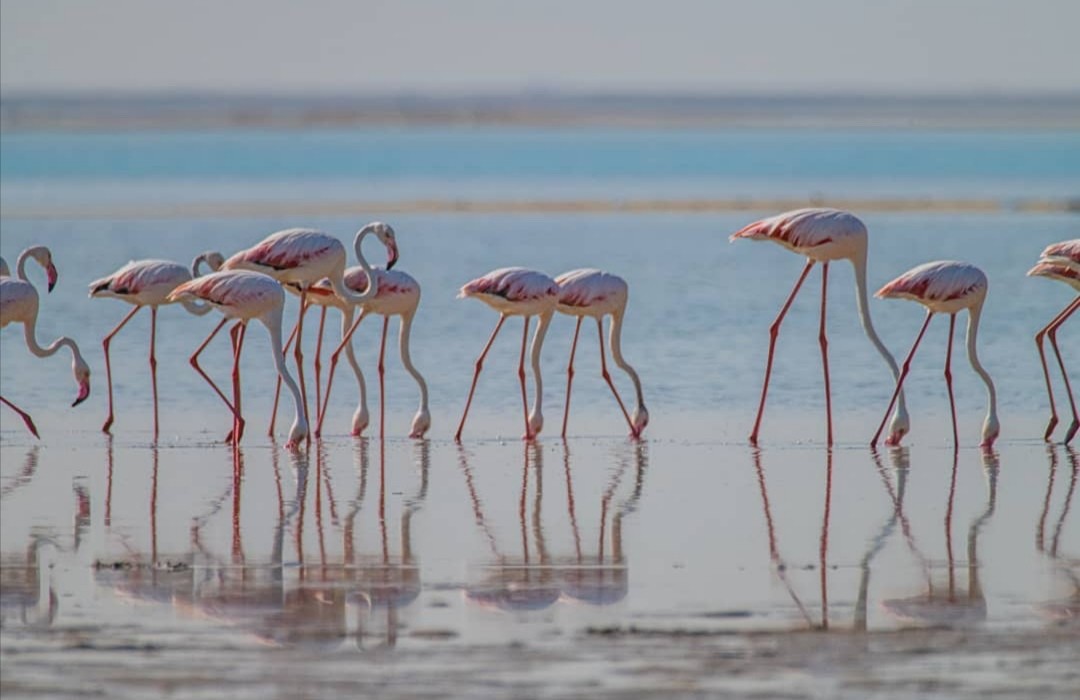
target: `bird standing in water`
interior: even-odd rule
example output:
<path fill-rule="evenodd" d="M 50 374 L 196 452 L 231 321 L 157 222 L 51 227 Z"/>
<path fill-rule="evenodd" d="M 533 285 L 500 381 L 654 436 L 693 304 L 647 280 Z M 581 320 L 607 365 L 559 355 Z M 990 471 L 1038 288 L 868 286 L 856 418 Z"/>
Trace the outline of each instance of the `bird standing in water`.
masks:
<path fill-rule="evenodd" d="M 1051 411 L 1051 417 L 1043 439 L 1048 441 L 1058 422 L 1052 387 L 1043 347 L 1043 336 L 1048 336 L 1058 362 L 1062 375 L 1073 418 L 1064 440 L 1066 444 L 1070 442 L 1080 428 L 1080 419 L 1068 376 L 1056 340 L 1056 334 L 1061 325 L 1080 307 L 1080 294 L 1035 335 L 1035 339 L 1044 373 Z M 1039 276 L 1063 282 L 1080 293 L 1080 238 L 1049 245 L 1043 252 L 1039 261 L 1027 274 L 1031 276 Z"/>

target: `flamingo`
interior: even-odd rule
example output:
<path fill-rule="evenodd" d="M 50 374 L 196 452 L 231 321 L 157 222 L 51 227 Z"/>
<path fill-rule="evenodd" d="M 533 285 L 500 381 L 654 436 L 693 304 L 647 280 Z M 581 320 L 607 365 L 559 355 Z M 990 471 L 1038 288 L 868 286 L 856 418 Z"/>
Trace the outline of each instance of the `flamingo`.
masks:
<path fill-rule="evenodd" d="M 201 254 L 194 259 L 190 270 L 175 262 L 154 259 L 129 262 L 111 275 L 95 281 L 89 285 L 89 296 L 93 298 L 116 298 L 133 305 L 133 309 L 104 337 L 103 344 L 108 387 L 109 413 L 101 431 L 108 433 L 114 420 L 114 407 L 111 375 L 110 346 L 112 339 L 141 308 L 149 306 L 151 313 L 151 325 L 149 361 L 151 372 L 154 413 L 154 438 L 158 438 L 159 430 L 155 347 L 156 343 L 156 322 L 158 307 L 168 303 L 167 295 L 180 284 L 200 275 L 199 266 L 205 262 L 213 272 L 220 268 L 225 259 L 219 252 L 208 251 Z M 187 311 L 199 316 L 205 315 L 213 308 L 208 304 L 198 304 L 184 298 L 181 302 Z"/>
<path fill-rule="evenodd" d="M 347 352 L 360 386 L 360 404 L 353 418 L 353 435 L 359 435 L 369 422 L 364 378 L 352 352 L 351 338 L 363 319 L 370 313 L 383 315 L 383 323 L 378 368 L 380 391 L 380 438 L 384 435 L 385 412 L 384 365 L 386 341 L 390 317 L 396 315 L 401 317 L 399 329 L 399 351 L 403 365 L 416 381 L 420 392 L 420 406 L 412 421 L 409 438 L 421 438 L 430 427 L 431 420 L 428 405 L 428 390 L 424 378 L 412 363 L 409 348 L 411 327 L 421 296 L 420 286 L 414 278 L 403 271 L 374 268 L 369 271 L 377 286 L 376 296 L 362 304 L 360 316 L 353 323 L 351 308 L 346 313 L 342 324 L 350 324 L 339 345 L 332 355 L 323 405 L 320 410 L 315 435 L 320 435 L 328 404 L 333 376 L 342 350 Z M 366 291 L 368 276 L 359 266 L 346 270 L 345 283 L 349 288 L 361 293 Z M 330 294 L 328 283 L 324 280 L 310 291 L 323 298 Z"/>
<path fill-rule="evenodd" d="M 1043 346 L 1043 337 L 1048 335 L 1062 373 L 1066 390 L 1073 416 L 1073 421 L 1066 434 L 1064 442 L 1069 443 L 1080 428 L 1080 419 L 1061 355 L 1056 340 L 1057 329 L 1080 307 L 1080 296 L 1077 296 L 1056 316 L 1036 334 L 1035 339 L 1044 372 L 1051 410 L 1051 417 L 1043 439 L 1048 441 L 1058 421 L 1050 379 Z M 1043 252 L 1039 261 L 1027 274 L 1031 276 L 1040 276 L 1064 282 L 1080 293 L 1080 238 L 1049 245 Z"/>
<path fill-rule="evenodd" d="M 459 442 L 484 360 L 505 320 L 511 316 L 523 316 L 524 326 L 518 372 L 521 386 L 526 431 L 523 439 L 531 440 L 539 434 L 543 426 L 542 405 L 542 381 L 539 361 L 543 340 L 557 305 L 559 288 L 555 281 L 543 273 L 518 267 L 497 269 L 467 283 L 460 289 L 459 298 L 474 297 L 489 305 L 500 314 L 499 320 L 487 343 L 476 361 L 474 375 L 465 408 L 454 439 Z M 528 411 L 524 364 L 525 348 L 531 316 L 538 316 L 538 325 L 531 345 L 531 360 L 536 390 L 532 412 Z"/>
<path fill-rule="evenodd" d="M 776 343 L 781 324 L 802 284 L 815 263 L 822 262 L 822 297 L 819 336 L 823 364 L 827 420 L 827 444 L 832 445 L 831 399 L 826 336 L 826 295 L 829 263 L 834 260 L 848 259 L 854 267 L 857 309 L 866 335 L 889 366 L 895 380 L 898 376 L 898 368 L 895 360 L 875 332 L 868 307 L 866 286 L 868 238 L 867 230 L 863 222 L 850 212 L 823 208 L 807 208 L 782 213 L 750 224 L 731 235 L 731 242 L 741 238 L 773 241 L 792 251 L 807 257 L 807 262 L 793 289 L 770 328 L 770 340 L 762 392 L 756 419 L 749 441 L 756 446 L 764 409 Z M 897 444 L 911 426 L 902 392 L 890 426 L 889 444 Z"/>
<path fill-rule="evenodd" d="M 572 380 L 574 375 L 573 362 L 582 321 L 587 316 L 595 319 L 597 323 L 602 373 L 604 379 L 610 387 L 629 426 L 632 437 L 639 437 L 648 422 L 649 415 L 644 403 L 642 388 L 637 372 L 624 360 L 621 351 L 621 329 L 628 298 L 628 285 L 621 277 L 594 269 L 581 269 L 567 272 L 554 279 L 560 290 L 557 305 L 557 311 L 577 318 L 574 336 L 567 371 L 568 375 L 562 437 L 566 438 Z M 628 374 L 635 387 L 637 404 L 632 417 L 627 412 L 607 369 L 604 350 L 602 320 L 605 315 L 610 315 L 609 340 L 614 362 Z"/>
<path fill-rule="evenodd" d="M 992 379 L 977 358 L 976 343 L 979 321 L 988 289 L 988 279 L 980 269 L 968 263 L 953 261 L 936 261 L 917 266 L 883 286 L 875 295 L 880 298 L 900 298 L 914 300 L 927 308 L 926 318 L 904 363 L 885 417 L 871 441 L 871 447 L 875 446 L 884 426 L 888 413 L 900 392 L 915 352 L 931 320 L 935 313 L 950 313 L 950 324 L 944 372 L 950 403 L 954 444 L 958 444 L 956 413 L 952 386 L 951 363 L 952 345 L 957 312 L 968 310 L 967 347 L 968 358 L 974 370 L 986 384 L 988 395 L 988 412 L 983 424 L 981 446 L 987 449 L 991 448 L 1000 431 L 996 408 L 996 393 Z M 899 444 L 890 437 L 886 444 Z"/>
<path fill-rule="evenodd" d="M 166 296 L 168 303 L 193 298 L 208 302 L 222 311 L 224 317 L 192 355 L 189 363 L 207 381 L 233 414 L 234 426 L 229 438 L 237 444 L 241 439 L 244 425 L 240 405 L 240 388 L 239 361 L 248 322 L 254 319 L 261 321 L 267 329 L 270 339 L 274 361 L 278 373 L 293 395 L 295 408 L 295 417 L 286 445 L 287 449 L 295 449 L 308 435 L 308 423 L 303 407 L 302 393 L 285 366 L 281 335 L 284 292 L 280 284 L 269 276 L 249 271 L 232 270 L 215 272 L 180 284 Z M 229 401 L 213 381 L 198 365 L 198 356 L 225 324 L 232 319 L 239 321 L 231 331 L 234 346 L 233 389 L 233 402 Z"/>
<path fill-rule="evenodd" d="M 54 289 L 58 276 L 49 248 L 42 246 L 26 248 L 19 256 L 16 265 L 16 277 L 9 274 L 0 275 L 0 329 L 11 323 L 23 323 L 26 346 L 36 357 L 48 357 L 54 354 L 62 347 L 68 347 L 72 354 L 72 371 L 78 387 L 78 392 L 72 406 L 78 405 L 88 397 L 90 392 L 90 370 L 75 341 L 63 335 L 45 347 L 40 346 L 36 338 L 35 328 L 39 307 L 39 295 L 26 276 L 26 261 L 32 258 L 46 271 L 48 291 Z M 30 415 L 0 395 L 0 401 L 20 416 L 29 431 L 38 439 L 39 435 Z"/>
<path fill-rule="evenodd" d="M 302 406 L 306 421 L 308 412 L 301 351 L 302 323 L 307 305 L 307 292 L 310 287 L 324 278 L 329 279 L 333 292 L 344 301 L 356 305 L 374 297 L 378 290 L 373 284 L 362 294 L 356 294 L 346 287 L 343 280 L 346 262 L 345 248 L 338 239 L 318 230 L 294 228 L 272 234 L 256 245 L 233 255 L 223 263 L 221 270 L 246 270 L 264 273 L 284 284 L 293 283 L 300 285 L 300 311 L 295 331 L 294 353 L 302 399 Z M 391 269 L 399 256 L 393 229 L 383 222 L 372 222 L 360 229 L 354 237 L 354 249 L 361 267 L 366 272 L 371 269 L 361 251 L 362 240 L 369 234 L 374 234 L 384 245 L 388 251 L 387 269 Z"/>

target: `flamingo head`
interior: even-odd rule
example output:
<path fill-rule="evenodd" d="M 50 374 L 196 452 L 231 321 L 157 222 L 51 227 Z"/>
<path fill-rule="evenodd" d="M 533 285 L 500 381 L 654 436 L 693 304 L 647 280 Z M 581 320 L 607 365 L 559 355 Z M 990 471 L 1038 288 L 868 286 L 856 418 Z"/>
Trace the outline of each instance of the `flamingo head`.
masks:
<path fill-rule="evenodd" d="M 386 269 L 390 270 L 398 260 L 399 254 L 394 230 L 390 225 L 380 221 L 375 221 L 364 226 L 357 235 L 356 240 L 356 245 L 358 245 L 363 236 L 369 233 L 374 234 L 387 249 L 387 258 Z"/>
<path fill-rule="evenodd" d="M 633 436 L 639 438 L 649 421 L 649 414 L 646 408 L 643 404 L 639 404 L 635 410 L 631 418 Z"/>
<path fill-rule="evenodd" d="M 529 439 L 537 437 L 543 428 L 544 420 L 541 410 L 537 407 L 528 417 L 528 423 L 529 433 L 525 437 Z"/>
<path fill-rule="evenodd" d="M 906 410 L 899 404 L 889 424 L 889 434 L 885 442 L 887 446 L 899 446 L 903 438 L 910 430 L 910 421 Z"/>
<path fill-rule="evenodd" d="M 355 437 L 359 437 L 367 427 L 369 424 L 369 414 L 366 406 L 362 405 L 357 409 L 352 418 L 352 429 L 351 434 Z"/>
<path fill-rule="evenodd" d="M 431 417 L 426 407 L 419 410 L 413 419 L 409 437 L 418 439 L 423 437 L 430 428 L 431 422 Z"/>
<path fill-rule="evenodd" d="M 73 407 L 83 402 L 90 395 L 90 368 L 81 357 L 76 357 L 72 364 L 73 374 L 79 388 L 77 396 L 72 405 Z"/>
<path fill-rule="evenodd" d="M 981 447 L 988 449 L 992 448 L 993 444 L 998 437 L 1000 432 L 1000 427 L 996 414 L 990 413 L 984 422 L 982 429 L 982 438 Z"/>
<path fill-rule="evenodd" d="M 302 415 L 298 415 L 296 419 L 291 427 L 288 440 L 285 446 L 287 450 L 293 451 L 297 451 L 308 436 L 308 426 L 307 422 Z"/>
<path fill-rule="evenodd" d="M 48 284 L 48 291 L 51 292 L 54 288 L 57 282 L 58 276 L 58 272 L 51 260 L 45 265 Z"/>

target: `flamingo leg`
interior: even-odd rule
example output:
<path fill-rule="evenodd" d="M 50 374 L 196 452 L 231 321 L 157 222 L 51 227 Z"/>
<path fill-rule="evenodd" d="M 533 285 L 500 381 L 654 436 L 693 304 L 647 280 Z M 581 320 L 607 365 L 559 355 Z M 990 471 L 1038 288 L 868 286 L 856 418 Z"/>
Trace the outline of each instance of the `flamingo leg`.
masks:
<path fill-rule="evenodd" d="M 316 400 L 316 411 L 321 404 L 321 371 L 322 365 L 321 361 L 323 338 L 325 324 L 328 308 L 322 305 L 314 361 Z"/>
<path fill-rule="evenodd" d="M 632 437 L 638 437 L 628 413 L 622 400 L 617 391 L 606 365 L 605 350 L 604 345 L 602 323 L 598 317 L 597 322 L 599 343 L 602 375 L 608 385 L 611 389 L 622 412 L 630 428 Z"/>
<path fill-rule="evenodd" d="M 1080 427 L 1080 418 L 1067 374 L 1056 340 L 1056 334 L 1058 329 L 1072 314 L 1080 305 L 1080 299 L 1078 297 L 1063 315 L 1047 332 L 1061 371 L 1071 409 L 1073 420 L 1065 436 L 1064 443 L 1069 444 Z"/>
<path fill-rule="evenodd" d="M 103 347 L 105 360 L 108 390 L 109 413 L 101 431 L 108 433 L 114 420 L 114 409 L 111 370 L 110 355 L 109 351 L 111 340 L 128 322 L 142 307 L 136 305 L 105 337 L 103 341 Z"/>
<path fill-rule="evenodd" d="M 794 286 L 788 298 L 770 327 L 770 341 L 763 387 L 756 419 L 749 441 L 753 445 L 757 445 L 759 429 L 763 414 L 774 356 L 775 346 L 781 324 L 794 299 L 814 264 L 814 260 L 808 260 L 804 269 Z"/>
<path fill-rule="evenodd" d="M 340 355 L 349 346 L 353 335 L 362 321 L 368 313 L 367 309 L 363 309 L 356 320 L 345 334 L 338 346 L 331 355 L 331 362 L 328 374 L 328 381 L 326 390 L 323 397 L 324 402 L 321 408 L 318 412 L 318 419 L 315 432 L 316 436 L 320 436 L 328 405 L 333 379 Z"/>
<path fill-rule="evenodd" d="M 309 416 L 305 378 L 304 379 L 302 345 L 303 323 L 304 318 L 307 308 L 307 287 L 305 284 L 301 289 L 299 318 L 297 324 L 297 333 L 294 348 L 294 357 L 297 367 L 299 388 L 301 393 L 301 401 L 303 405 L 303 414 L 306 422 Z M 310 433 L 307 438 L 310 442 Z"/>
<path fill-rule="evenodd" d="M 944 372 L 950 404 L 954 442 L 954 446 L 959 444 L 958 437 L 957 421 L 952 382 L 951 363 L 952 348 L 956 317 L 955 313 L 950 315 L 950 323 Z"/>
<path fill-rule="evenodd" d="M 277 374 L 273 406 L 271 416 L 270 424 L 268 430 L 268 436 L 273 438 L 276 423 L 276 419 L 280 396 L 282 381 L 280 374 Z M 293 329 L 283 347 L 283 353 L 287 352 L 290 348 L 296 336 L 297 330 L 295 323 Z"/>
<path fill-rule="evenodd" d="M 1078 300 L 1071 302 L 1034 336 L 1044 373 L 1051 412 L 1051 417 L 1043 439 L 1048 442 L 1058 422 L 1057 414 L 1049 371 L 1044 352 L 1043 339 L 1049 330 L 1057 325 L 1074 307 Z"/>
<path fill-rule="evenodd" d="M 525 439 L 530 440 L 534 437 L 531 431 L 528 419 L 528 406 L 526 380 L 526 375 L 524 365 L 528 331 L 531 319 L 531 316 L 524 316 L 522 348 L 519 361 L 518 376 L 520 381 L 523 404 L 523 410 L 525 421 Z"/>
<path fill-rule="evenodd" d="M 389 320 L 389 316 L 384 315 L 384 322 L 382 332 L 378 365 L 380 400 L 380 439 L 384 438 L 385 414 L 385 389 L 384 385 L 385 365 L 385 351 Z"/>
<path fill-rule="evenodd" d="M 240 379 L 240 357 L 247 326 L 242 322 L 238 322 L 231 332 L 234 348 L 234 366 L 232 375 L 233 393 L 233 402 L 237 416 L 233 431 L 234 444 L 238 445 L 243 436 L 244 422 L 242 418 Z"/>
<path fill-rule="evenodd" d="M 479 375 L 482 369 L 483 362 L 506 318 L 505 314 L 501 314 L 500 318 L 487 343 L 476 361 L 475 366 L 474 375 L 463 414 L 455 435 L 455 440 L 460 442 L 462 432 L 471 404 Z"/>
<path fill-rule="evenodd" d="M 902 388 L 903 383 L 909 371 L 911 362 L 917 348 L 934 314 L 932 311 L 928 311 L 923 325 L 915 340 L 911 349 L 904 362 L 893 394 L 881 423 L 870 443 L 870 447 L 875 447 L 892 409 Z"/>
<path fill-rule="evenodd" d="M 158 387 L 156 374 L 157 364 L 155 351 L 156 341 L 156 328 L 157 306 L 151 306 L 151 328 L 149 358 L 149 363 L 151 371 L 152 390 L 154 411 L 154 439 L 157 440 L 159 433 L 159 414 Z"/>
<path fill-rule="evenodd" d="M 828 342 L 826 332 L 826 303 L 828 272 L 829 263 L 825 262 L 822 266 L 822 295 L 819 334 L 819 342 L 821 349 L 823 366 L 825 397 L 827 417 L 827 446 L 833 446 L 833 437 L 831 407 L 831 395 L 828 356 Z"/>
<path fill-rule="evenodd" d="M 233 414 L 235 427 L 237 421 L 242 420 L 237 410 L 211 378 L 201 367 L 198 363 L 198 357 L 211 341 L 228 321 L 228 318 L 223 318 L 219 323 L 211 332 L 188 360 L 191 365 L 213 389 Z"/>
<path fill-rule="evenodd" d="M 23 421 L 29 431 L 33 434 L 35 438 L 41 439 L 40 438 L 35 425 L 30 415 L 22 410 L 6 399 L 0 396 L 0 402 L 12 409 Z"/>
<path fill-rule="evenodd" d="M 566 401 L 564 412 L 564 418 L 561 436 L 565 440 L 567 430 L 571 393 L 571 389 L 574 372 L 573 364 L 576 351 L 576 347 L 580 331 L 584 316 L 578 316 L 574 334 L 567 372 L 567 378 Z"/>

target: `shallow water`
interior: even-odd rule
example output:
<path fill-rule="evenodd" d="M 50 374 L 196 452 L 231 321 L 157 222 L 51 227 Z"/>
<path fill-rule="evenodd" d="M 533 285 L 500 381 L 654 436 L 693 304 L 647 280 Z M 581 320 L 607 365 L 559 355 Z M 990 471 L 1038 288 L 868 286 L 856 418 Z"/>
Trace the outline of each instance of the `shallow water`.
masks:
<path fill-rule="evenodd" d="M 728 234 L 768 211 L 694 214 L 416 214 L 388 216 L 374 210 L 366 217 L 93 220 L 4 218 L 1 252 L 9 262 L 29 243 L 50 244 L 60 271 L 60 285 L 42 300 L 38 337 L 75 336 L 95 373 L 93 395 L 76 409 L 68 358 L 34 359 L 16 330 L 4 330 L 2 393 L 32 413 L 43 435 L 37 443 L 7 409 L 0 413 L 3 694 L 331 697 L 358 690 L 382 696 L 693 696 L 710 692 L 829 697 L 1014 694 L 1068 697 L 1077 682 L 1080 529 L 1071 510 L 1077 488 L 1077 453 L 1041 442 L 1049 408 L 1032 335 L 1073 298 L 1066 286 L 1023 275 L 1046 244 L 1078 235 L 1075 214 L 952 214 L 859 212 L 871 229 L 870 291 L 919 262 L 954 258 L 979 264 L 991 279 L 978 349 L 997 386 L 1003 434 L 993 454 L 977 450 L 986 392 L 957 343 L 954 372 L 962 449 L 953 453 L 942 372 L 946 324 L 940 319 L 927 334 L 908 383 L 912 430 L 901 450 L 867 450 L 892 388 L 889 373 L 858 327 L 848 265 L 831 265 L 828 320 L 837 447 L 826 451 L 818 331 L 819 276 L 812 275 L 782 328 L 760 452 L 745 445 L 759 394 L 770 323 L 804 263 L 776 246 L 726 242 Z M 101 339 L 129 308 L 115 301 L 86 299 L 85 285 L 135 257 L 185 260 L 210 247 L 229 253 L 285 226 L 314 225 L 347 239 L 367 219 L 386 218 L 398 231 L 403 267 L 424 287 L 411 353 L 431 388 L 431 440 L 404 440 L 417 400 L 415 385 L 389 350 L 386 439 L 346 437 L 357 393 L 351 376 L 338 374 L 325 441 L 295 456 L 265 436 L 274 378 L 264 331 L 250 333 L 242 366 L 248 432 L 238 454 L 219 442 L 229 426 L 227 411 L 186 362 L 215 321 L 167 307 L 160 312 L 157 350 L 163 434 L 153 443 L 145 311 L 112 342 L 117 418 L 111 440 L 98 432 L 107 411 Z M 594 330 L 587 327 L 577 357 L 569 441 L 559 441 L 572 322 L 556 318 L 543 355 L 545 431 L 537 446 L 524 446 L 516 367 L 521 327 L 512 321 L 486 363 L 462 448 L 451 442 L 478 351 L 497 319 L 482 305 L 453 298 L 463 281 L 511 263 L 556 272 L 594 264 L 624 276 L 632 289 L 622 348 L 642 377 L 651 420 L 644 442 L 633 442 L 600 374 Z M 118 184 L 106 174 L 34 174 L 11 165 L 4 139 L 3 204 L 80 206 L 105 199 L 223 200 L 289 190 L 284 174 L 238 186 L 138 170 Z M 438 173 L 437 158 L 398 182 L 375 182 L 393 196 L 429 196 L 426 180 L 495 197 L 569 187 L 554 174 L 517 172 L 499 187 Z M 924 316 L 913 303 L 871 301 L 878 333 L 896 355 L 905 352 Z M 1009 168 L 988 168 L 986 182 L 960 164 L 934 194 L 1006 196 Z M 627 184 L 603 169 L 586 172 L 587 187 L 604 194 L 681 191 L 664 169 Z M 871 174 L 836 189 L 846 194 L 909 193 L 927 172 L 938 133 L 913 158 L 923 164 L 892 187 Z M 1027 194 L 1056 196 L 1074 191 L 1075 173 L 1048 157 L 1027 182 Z M 378 321 L 366 321 L 356 345 L 368 378 L 376 437 Z M 819 172 L 776 184 L 766 171 L 749 180 L 751 193 L 805 194 Z M 315 190 L 350 191 L 349 174 L 332 171 L 294 196 L 307 202 Z M 220 338 L 203 363 L 219 381 L 228 379 L 228 342 Z M 1066 361 L 1074 365 L 1078 323 L 1058 334 Z M 276 428 L 281 441 L 292 409 L 286 399 Z M 309 315 L 304 348 L 313 355 L 315 320 Z M 1022 135 L 1002 142 L 1021 153 L 1032 144 Z M 625 375 L 612 371 L 624 398 L 633 396 Z M 697 172 L 699 185 L 727 175 Z M 570 137 L 551 153 L 582 145 Z M 1068 412 L 1057 378 L 1059 411 Z"/>

